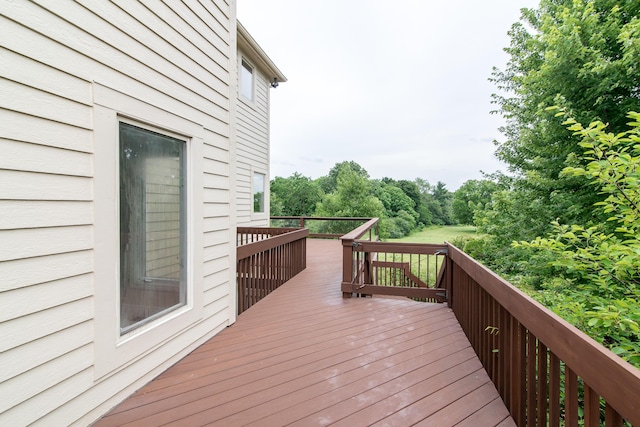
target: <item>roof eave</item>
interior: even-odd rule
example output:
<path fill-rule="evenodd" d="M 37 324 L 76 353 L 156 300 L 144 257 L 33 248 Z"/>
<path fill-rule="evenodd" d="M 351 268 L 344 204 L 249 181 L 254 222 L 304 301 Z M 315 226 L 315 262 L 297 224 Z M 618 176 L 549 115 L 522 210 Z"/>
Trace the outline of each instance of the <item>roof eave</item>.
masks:
<path fill-rule="evenodd" d="M 288 80 L 275 64 L 268 56 L 255 40 L 248 32 L 244 26 L 238 21 L 237 24 L 237 38 L 238 48 L 242 50 L 250 59 L 256 63 L 256 66 L 269 75 L 271 79 L 277 78 L 278 82 L 285 82 Z"/>

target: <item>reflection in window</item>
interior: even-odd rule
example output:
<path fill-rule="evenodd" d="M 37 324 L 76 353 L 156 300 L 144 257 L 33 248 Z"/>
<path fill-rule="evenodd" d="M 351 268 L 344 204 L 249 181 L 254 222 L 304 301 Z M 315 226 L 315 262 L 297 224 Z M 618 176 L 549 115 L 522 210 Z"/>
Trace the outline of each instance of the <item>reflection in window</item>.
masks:
<path fill-rule="evenodd" d="M 254 173 L 253 178 L 253 213 L 265 213 L 265 175 L 260 173 Z"/>
<path fill-rule="evenodd" d="M 185 141 L 160 134 L 125 123 L 120 123 L 119 181 L 120 185 L 120 319 L 121 333 L 125 333 L 166 313 L 186 304 L 186 232 Z"/>
<path fill-rule="evenodd" d="M 253 68 L 246 61 L 242 60 L 241 72 L 240 79 L 240 91 L 242 96 L 248 100 L 253 101 L 254 97 L 254 77 Z"/>

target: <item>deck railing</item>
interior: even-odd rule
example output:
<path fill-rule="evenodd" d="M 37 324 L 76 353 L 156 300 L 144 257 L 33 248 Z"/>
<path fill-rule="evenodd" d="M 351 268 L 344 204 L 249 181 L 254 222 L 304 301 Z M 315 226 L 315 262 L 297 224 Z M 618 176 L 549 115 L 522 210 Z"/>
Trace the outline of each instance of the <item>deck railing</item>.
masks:
<path fill-rule="evenodd" d="M 308 228 L 310 233 L 309 237 L 314 238 L 322 238 L 337 239 L 357 228 L 372 219 L 368 217 L 322 217 L 300 216 L 271 216 L 271 227 L 295 227 Z"/>
<path fill-rule="evenodd" d="M 292 228 L 285 229 L 277 228 L 238 227 L 237 234 L 237 263 L 238 315 L 246 310 L 291 278 L 306 268 L 306 240 L 309 234 L 308 229 Z"/>
<path fill-rule="evenodd" d="M 377 222 L 374 218 L 343 237 L 343 295 L 382 293 L 398 295 L 397 278 L 404 275 L 401 285 L 411 289 L 402 295 L 415 297 L 424 285 L 436 287 L 435 296 L 447 301 L 518 426 L 601 426 L 614 427 L 631 425 L 640 427 L 640 371 L 623 360 L 452 245 L 415 245 L 375 242 L 368 238 L 362 239 Z M 376 265 L 396 269 L 394 279 L 383 278 Z M 419 256 L 440 256 L 440 263 L 414 261 Z M 421 273 L 430 265 L 434 266 L 436 274 Z M 397 272 L 409 267 L 408 274 Z"/>
<path fill-rule="evenodd" d="M 628 425 L 640 426 L 640 371 L 624 361 L 565 321 L 455 247 L 448 244 L 448 278 L 450 282 L 449 304 L 518 426 L 622 426 L 626 420 Z"/>
<path fill-rule="evenodd" d="M 403 296 L 430 302 L 443 302 L 446 298 L 446 290 L 439 286 L 443 282 L 445 261 L 446 245 L 441 245 L 381 242 L 377 240 L 377 232 L 372 232 L 378 224 L 378 219 L 374 218 L 341 238 L 343 249 L 343 271 L 342 292 L 346 298 L 353 294 L 366 295 L 377 294 Z"/>

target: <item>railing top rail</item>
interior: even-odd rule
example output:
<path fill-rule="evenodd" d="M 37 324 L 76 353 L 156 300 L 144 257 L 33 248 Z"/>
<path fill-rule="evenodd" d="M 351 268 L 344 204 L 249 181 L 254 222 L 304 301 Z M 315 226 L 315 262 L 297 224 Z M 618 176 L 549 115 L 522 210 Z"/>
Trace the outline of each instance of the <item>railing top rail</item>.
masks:
<path fill-rule="evenodd" d="M 393 242 L 386 242 L 362 240 L 356 240 L 357 245 L 355 250 L 359 251 L 370 252 L 395 253 L 420 254 L 427 254 L 431 255 L 436 254 L 440 254 L 445 255 L 448 247 L 444 244 L 440 244 Z"/>
<path fill-rule="evenodd" d="M 526 328 L 530 331 L 555 354 L 626 419 L 634 425 L 640 425 L 640 413 L 636 410 L 637 399 L 630 399 L 629 396 L 637 396 L 640 389 L 640 371 L 624 361 L 575 327 L 503 279 L 451 244 L 447 243 L 451 260 L 460 267 Z"/>
<path fill-rule="evenodd" d="M 263 251 L 270 249 L 283 244 L 308 237 L 309 233 L 309 229 L 303 228 L 305 229 L 296 229 L 287 233 L 275 236 L 262 240 L 242 245 L 237 247 L 237 258 L 242 259 Z"/>
<path fill-rule="evenodd" d="M 301 229 L 301 227 L 269 227 L 271 228 L 263 227 L 253 227 L 237 226 L 237 234 L 250 234 L 254 233 L 263 234 L 283 234 Z"/>
<path fill-rule="evenodd" d="M 344 244 L 344 241 L 352 240 L 351 241 L 358 239 L 364 235 L 368 231 L 376 226 L 379 220 L 378 218 L 370 218 L 367 222 L 348 233 L 342 236 L 341 239 Z"/>
<path fill-rule="evenodd" d="M 327 220 L 348 221 L 367 221 L 371 219 L 370 217 L 323 217 L 301 216 L 271 216 L 270 219 L 291 219 L 291 220 L 295 219 L 316 220 Z"/>

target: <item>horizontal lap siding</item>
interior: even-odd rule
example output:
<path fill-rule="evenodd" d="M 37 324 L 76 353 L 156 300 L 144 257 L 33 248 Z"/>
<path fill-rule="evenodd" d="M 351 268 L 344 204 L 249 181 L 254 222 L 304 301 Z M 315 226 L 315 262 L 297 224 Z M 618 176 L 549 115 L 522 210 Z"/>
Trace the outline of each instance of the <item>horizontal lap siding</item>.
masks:
<path fill-rule="evenodd" d="M 229 1 L 162 2 L 155 0 L 76 1 L 42 0 L 30 2 L 17 0 L 0 2 L 0 183 L 0 337 L 0 425 L 21 425 L 36 422 L 46 425 L 87 424 L 181 357 L 187 351 L 224 327 L 228 321 L 230 263 L 229 154 L 230 80 L 231 61 L 235 61 L 230 32 L 235 30 Z M 204 128 L 203 171 L 204 201 L 204 273 L 203 282 L 204 320 L 102 381 L 96 383 L 93 373 L 93 319 L 95 307 L 93 267 L 93 201 L 100 196 L 93 193 L 94 162 L 93 147 L 93 87 L 94 81 L 197 124 Z"/>
<path fill-rule="evenodd" d="M 236 188 L 236 198 L 238 217 L 238 225 L 247 226 L 268 226 L 268 220 L 262 219 L 257 220 L 252 218 L 253 204 L 252 171 L 262 173 L 267 172 L 265 185 L 268 193 L 269 183 L 269 125 L 268 82 L 261 70 L 255 69 L 255 100 L 252 104 L 240 99 L 237 100 L 236 147 L 236 166 L 235 170 Z"/>

